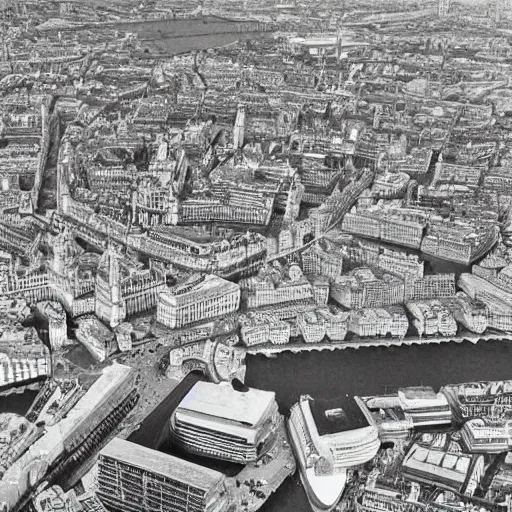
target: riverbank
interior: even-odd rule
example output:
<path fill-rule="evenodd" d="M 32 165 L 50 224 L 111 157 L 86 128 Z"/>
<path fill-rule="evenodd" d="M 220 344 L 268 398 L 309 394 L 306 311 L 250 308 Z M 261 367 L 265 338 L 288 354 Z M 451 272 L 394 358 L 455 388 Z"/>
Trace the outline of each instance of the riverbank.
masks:
<path fill-rule="evenodd" d="M 168 58 L 177 55 L 186 54 L 195 51 L 202 51 L 214 48 L 224 47 L 239 41 L 262 39 L 268 36 L 269 32 L 227 32 L 190 36 L 192 37 L 168 35 L 158 38 L 147 37 L 140 40 L 144 46 L 149 48 L 148 54 L 142 54 L 140 58 Z"/>
<path fill-rule="evenodd" d="M 358 339 L 337 343 L 330 342 L 314 343 L 309 343 L 301 342 L 282 345 L 275 345 L 268 343 L 247 348 L 245 353 L 255 355 L 263 355 L 269 357 L 273 357 L 283 352 L 290 352 L 295 354 L 303 352 L 316 352 L 377 347 L 393 347 L 450 343 L 458 343 L 469 342 L 473 344 L 491 340 L 512 341 L 512 335 L 502 334 L 490 334 L 478 335 L 470 333 L 455 337 L 423 337 L 405 338 L 401 339 L 397 338 L 374 338 Z"/>
<path fill-rule="evenodd" d="M 221 17 L 213 15 L 199 15 L 197 16 L 157 18 L 145 18 L 123 19 L 104 21 L 80 22 L 72 22 L 57 18 L 48 21 L 36 28 L 41 32 L 51 31 L 57 28 L 61 31 L 102 30 L 116 28 L 116 29 L 129 31 L 160 32 L 172 31 L 176 32 L 187 33 L 191 36 L 196 35 L 192 30 L 196 27 L 206 25 L 210 27 L 210 33 L 214 31 L 221 32 L 227 29 L 236 30 L 238 26 L 243 25 L 249 26 L 255 30 L 267 28 L 265 24 L 253 19 L 234 19 Z"/>
<path fill-rule="evenodd" d="M 180 382 L 175 379 L 169 379 L 172 384 L 167 396 L 139 423 L 132 421 L 128 429 L 124 428 L 119 431 L 117 435 L 137 444 L 156 450 L 171 454 L 224 473 L 228 477 L 226 481 L 231 503 L 236 503 L 236 510 L 246 512 L 256 512 L 279 488 L 283 482 L 295 472 L 295 461 L 288 440 L 283 418 L 278 428 L 278 433 L 264 460 L 257 463 L 240 466 L 241 470 L 236 471 L 234 475 L 230 474 L 234 465 L 223 461 L 194 455 L 178 449 L 172 442 L 170 435 L 170 418 L 176 408 L 193 386 L 200 380 L 207 380 L 200 372 L 191 372 Z M 258 493 L 254 493 L 253 482 L 258 482 Z"/>
<path fill-rule="evenodd" d="M 305 393 L 316 399 L 322 398 L 331 399 L 344 395 L 370 396 L 394 392 L 401 387 L 426 385 L 438 390 L 448 384 L 464 382 L 512 379 L 512 343 L 507 340 L 499 340 L 495 337 L 484 342 L 473 343 L 467 340 L 460 343 L 434 343 L 393 346 L 365 346 L 358 350 L 302 351 L 295 354 L 288 350 L 269 358 L 262 354 L 247 353 L 246 358 L 247 371 L 245 380 L 246 386 L 275 391 L 281 414 L 287 415 L 290 408 Z M 312 512 L 297 475 L 285 481 L 259 512 Z"/>

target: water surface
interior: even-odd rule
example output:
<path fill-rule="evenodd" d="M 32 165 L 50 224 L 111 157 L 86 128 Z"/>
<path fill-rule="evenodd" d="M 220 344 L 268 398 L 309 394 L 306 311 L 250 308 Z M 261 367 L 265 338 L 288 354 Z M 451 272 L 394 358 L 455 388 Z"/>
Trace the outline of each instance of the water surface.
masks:
<path fill-rule="evenodd" d="M 482 341 L 475 345 L 469 342 L 433 345 L 390 347 L 377 347 L 294 354 L 286 351 L 273 359 L 258 355 L 247 355 L 246 385 L 274 391 L 282 413 L 287 414 L 291 405 L 297 401 L 301 394 L 308 394 L 313 397 L 332 398 L 341 395 L 369 395 L 394 391 L 401 386 L 430 385 L 437 390 L 445 384 L 479 380 L 512 379 L 512 343 L 498 340 Z M 260 511 L 265 512 L 311 512 L 306 496 L 296 475 L 287 480 Z"/>

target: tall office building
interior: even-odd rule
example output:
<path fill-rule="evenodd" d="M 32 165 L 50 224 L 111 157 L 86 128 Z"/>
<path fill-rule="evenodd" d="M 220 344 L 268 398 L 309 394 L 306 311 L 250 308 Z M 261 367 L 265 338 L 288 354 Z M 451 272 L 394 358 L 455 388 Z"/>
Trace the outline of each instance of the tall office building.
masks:
<path fill-rule="evenodd" d="M 110 510 L 122 512 L 129 510 L 133 512 L 145 512 L 149 510 L 157 510 L 179 512 L 226 512 L 229 504 L 224 475 L 218 472 L 160 452 L 115 437 L 99 454 L 98 465 L 98 487 L 97 494 L 100 499 Z"/>

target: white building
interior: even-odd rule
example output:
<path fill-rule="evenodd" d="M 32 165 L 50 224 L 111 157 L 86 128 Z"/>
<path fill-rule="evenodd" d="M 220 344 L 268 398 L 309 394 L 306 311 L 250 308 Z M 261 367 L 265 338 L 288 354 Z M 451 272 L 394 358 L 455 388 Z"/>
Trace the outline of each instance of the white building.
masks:
<path fill-rule="evenodd" d="M 404 412 L 405 416 L 411 418 L 415 427 L 449 425 L 452 420 L 452 413 L 448 402 L 444 394 L 435 392 L 431 387 L 411 387 L 407 388 L 402 388 L 398 390 L 398 396 L 401 408 Z"/>
<path fill-rule="evenodd" d="M 274 441 L 279 421 L 279 414 L 274 392 L 265 391 L 249 388 L 243 391 L 235 390 L 230 383 L 217 384 L 206 382 L 197 382 L 178 406 L 171 418 L 171 434 L 173 441 L 188 451 L 204 456 L 222 459 L 244 464 L 258 460 L 268 451 Z"/>
<path fill-rule="evenodd" d="M 512 425 L 510 421 L 495 419 L 486 417 L 484 418 L 475 418 L 471 419 L 464 424 L 461 430 L 462 438 L 464 444 L 469 452 L 474 453 L 499 453 L 508 451 L 512 445 Z"/>
<path fill-rule="evenodd" d="M 240 289 L 238 285 L 214 275 L 204 275 L 196 274 L 182 285 L 161 293 L 158 300 L 157 309 L 157 321 L 171 328 L 179 328 L 195 322 L 228 314 L 238 310 L 240 302 Z"/>

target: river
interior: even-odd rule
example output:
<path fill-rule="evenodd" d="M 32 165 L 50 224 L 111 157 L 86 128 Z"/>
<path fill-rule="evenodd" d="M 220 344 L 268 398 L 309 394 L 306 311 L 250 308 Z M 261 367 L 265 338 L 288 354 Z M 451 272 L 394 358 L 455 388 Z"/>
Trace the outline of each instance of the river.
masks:
<path fill-rule="evenodd" d="M 263 356 L 247 356 L 246 385 L 276 392 L 276 397 L 281 410 L 285 415 L 301 394 L 308 394 L 314 397 L 330 398 L 344 394 L 353 395 L 369 395 L 393 391 L 402 386 L 431 385 L 437 390 L 444 384 L 480 380 L 512 379 L 512 343 L 493 340 L 474 345 L 469 342 L 434 345 L 368 348 L 294 354 L 285 352 L 272 360 Z M 260 511 L 264 512 L 312 512 L 296 475 L 286 481 Z"/>
<path fill-rule="evenodd" d="M 274 359 L 258 355 L 247 355 L 246 385 L 275 392 L 281 412 L 286 415 L 291 405 L 296 402 L 301 394 L 308 394 L 315 398 L 332 398 L 343 394 L 354 395 L 369 395 L 394 391 L 401 386 L 430 385 L 437 389 L 446 384 L 478 380 L 512 379 L 512 343 L 492 339 L 474 345 L 469 342 L 392 347 L 377 347 L 294 354 L 286 351 Z M 131 440 L 152 448 L 158 445 L 160 449 L 232 474 L 238 472 L 234 465 L 209 460 L 202 457 L 190 457 L 165 446 L 168 428 L 168 418 L 188 387 L 198 379 L 190 375 L 143 424 L 141 430 L 133 435 Z M 287 480 L 262 508 L 262 512 L 311 512 L 306 497 L 296 475 Z M 36 393 L 0 397 L 0 412 L 10 412 L 25 413 Z"/>
<path fill-rule="evenodd" d="M 137 33 L 143 49 L 148 58 L 162 57 L 225 46 L 240 40 L 254 40 L 271 37 L 273 33 L 265 32 L 238 32 L 236 28 L 239 23 L 214 17 L 170 20 L 160 20 L 133 22 L 126 23 L 120 22 L 114 24 L 117 29 Z"/>
<path fill-rule="evenodd" d="M 30 408 L 37 394 L 37 391 L 26 391 L 20 394 L 14 393 L 4 396 L 0 396 L 0 414 L 5 413 L 14 413 L 22 415 L 26 414 Z"/>

